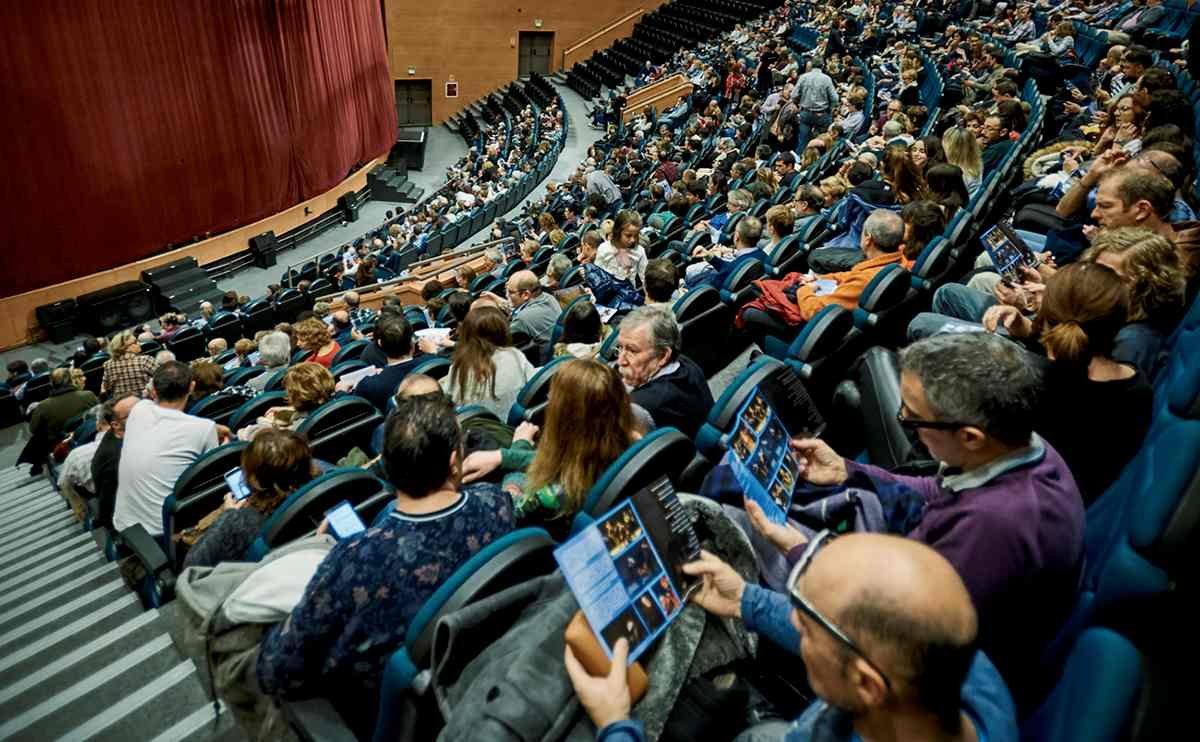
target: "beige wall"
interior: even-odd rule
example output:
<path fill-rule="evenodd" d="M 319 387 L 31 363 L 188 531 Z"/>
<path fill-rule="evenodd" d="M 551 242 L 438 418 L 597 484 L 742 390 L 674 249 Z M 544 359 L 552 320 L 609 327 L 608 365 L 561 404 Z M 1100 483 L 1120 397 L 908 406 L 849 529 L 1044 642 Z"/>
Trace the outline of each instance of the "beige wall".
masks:
<path fill-rule="evenodd" d="M 462 108 L 513 80 L 517 76 L 519 31 L 555 32 L 551 61 L 553 72 L 561 67 L 564 51 L 639 8 L 648 12 L 663 4 L 663 0 L 589 0 L 585 2 L 547 2 L 543 0 L 443 0 L 439 2 L 415 3 L 410 0 L 385 0 L 385 6 L 391 71 L 395 79 L 432 79 L 434 124 L 440 124 Z M 632 32 L 633 23 L 625 23 L 594 41 L 599 49 Z M 459 84 L 459 98 L 446 99 L 444 86 L 452 74 Z M 414 75 L 407 74 L 410 67 L 415 68 Z"/>

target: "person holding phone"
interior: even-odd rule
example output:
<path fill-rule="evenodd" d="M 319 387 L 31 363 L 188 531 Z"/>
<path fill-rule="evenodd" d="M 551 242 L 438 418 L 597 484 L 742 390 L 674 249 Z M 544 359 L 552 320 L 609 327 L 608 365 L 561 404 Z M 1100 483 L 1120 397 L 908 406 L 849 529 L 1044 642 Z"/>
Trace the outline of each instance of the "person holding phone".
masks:
<path fill-rule="evenodd" d="M 267 429 L 259 433 L 242 453 L 239 469 L 235 469 L 225 477 L 232 486 L 221 507 L 205 518 L 195 527 L 181 534 L 183 543 L 192 543 L 183 566 L 214 566 L 223 561 L 240 561 L 256 537 L 264 522 L 289 495 L 319 473 L 306 440 L 302 435 L 289 430 Z"/>
<path fill-rule="evenodd" d="M 258 686 L 268 695 L 287 698 L 327 697 L 361 737 L 373 722 L 382 670 L 394 651 L 402 645 L 409 622 L 428 598 L 472 556 L 513 529 L 512 500 L 493 484 L 461 485 L 464 437 L 452 403 L 440 395 L 402 398 L 386 423 L 382 459 L 390 482 L 396 489 L 395 508 L 374 527 L 339 541 L 320 565 L 288 619 L 272 628 L 263 639 L 257 663 Z"/>

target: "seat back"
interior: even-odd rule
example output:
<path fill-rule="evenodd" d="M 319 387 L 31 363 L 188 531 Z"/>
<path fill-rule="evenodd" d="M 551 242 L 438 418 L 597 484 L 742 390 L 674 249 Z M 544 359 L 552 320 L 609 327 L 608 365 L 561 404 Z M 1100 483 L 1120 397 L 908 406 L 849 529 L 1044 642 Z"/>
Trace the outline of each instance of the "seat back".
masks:
<path fill-rule="evenodd" d="M 821 421 L 802 382 L 786 364 L 768 356 L 762 356 L 735 377 L 716 402 L 696 436 L 696 445 L 700 452 L 712 462 L 718 462 L 727 448 L 727 439 L 733 432 L 739 411 L 756 389 L 761 390 L 788 430 L 795 436 L 807 431 L 814 433 L 819 432 Z"/>
<path fill-rule="evenodd" d="M 428 668 L 439 619 L 472 603 L 533 578 L 552 572 L 555 566 L 552 552 L 555 545 L 547 532 L 538 528 L 525 528 L 507 534 L 486 545 L 450 575 L 424 603 L 408 625 L 403 646 L 394 653 L 384 668 L 380 693 L 380 702 L 373 739 L 383 741 L 403 738 L 404 721 L 403 713 L 407 706 L 408 693 L 421 670 Z"/>
<path fill-rule="evenodd" d="M 765 274 L 765 268 L 762 262 L 758 260 L 744 260 L 726 279 L 721 289 L 721 297 L 723 301 L 736 307 L 749 301 L 751 287 L 754 281 L 762 278 Z"/>
<path fill-rule="evenodd" d="M 587 279 L 582 265 L 574 265 L 563 276 L 559 282 L 560 289 L 570 288 L 583 285 Z"/>
<path fill-rule="evenodd" d="M 568 314 L 574 307 L 582 302 L 590 302 L 590 297 L 583 295 L 572 300 L 563 308 L 554 325 L 551 332 L 550 341 L 551 346 L 558 343 L 561 337 Z"/>
<path fill-rule="evenodd" d="M 166 349 L 171 351 L 179 361 L 187 363 L 202 357 L 206 354 L 207 344 L 203 333 L 195 327 L 186 327 L 173 334 L 166 344 Z"/>
<path fill-rule="evenodd" d="M 99 353 L 87 359 L 80 366 L 80 370 L 85 374 L 85 389 L 94 393 L 99 394 L 104 372 L 103 366 L 110 358 L 107 353 Z"/>
<path fill-rule="evenodd" d="M 1076 640 L 1066 661 L 1062 675 L 1045 702 L 1021 723 L 1020 734 L 1022 742 L 1057 742 L 1061 740 L 1086 740 L 1090 742 L 1114 742 L 1131 739 L 1145 675 L 1143 655 L 1126 639 L 1110 629 L 1095 628 L 1085 632 Z M 1082 708 L 1089 709 L 1088 713 L 1080 714 Z"/>
<path fill-rule="evenodd" d="M 854 314 L 840 306 L 832 305 L 824 308 L 805 324 L 801 331 L 788 347 L 783 360 L 821 400 L 827 398 L 826 392 L 831 391 L 853 358 L 861 335 L 854 325 Z M 774 352 L 775 346 L 768 341 L 768 352 Z"/>
<path fill-rule="evenodd" d="M 309 297 L 294 287 L 282 290 L 276 299 L 275 306 L 276 319 L 280 322 L 294 322 L 299 313 L 311 307 L 312 303 Z"/>
<path fill-rule="evenodd" d="M 267 392 L 280 391 L 284 390 L 283 382 L 288 370 L 287 366 L 272 370 L 267 370 L 268 378 L 264 385 L 263 390 Z"/>
<path fill-rule="evenodd" d="M 239 339 L 243 337 L 244 332 L 243 321 L 237 314 L 230 312 L 222 312 L 211 321 L 208 326 L 208 334 L 210 338 L 224 338 L 231 347 Z"/>
<path fill-rule="evenodd" d="M 695 456 L 696 450 L 691 440 L 675 428 L 665 427 L 653 431 L 635 443 L 607 468 L 590 490 L 580 513 L 593 518 L 606 512 L 619 502 L 664 476 L 673 482 L 678 482 Z"/>
<path fill-rule="evenodd" d="M 930 292 L 945 282 L 946 278 L 952 267 L 953 260 L 951 243 L 939 236 L 930 241 L 918 256 L 913 266 L 911 274 L 911 283 L 913 288 L 921 291 Z"/>
<path fill-rule="evenodd" d="M 720 292 L 708 285 L 690 291 L 678 300 L 673 308 L 680 328 L 680 352 L 697 363 L 706 376 L 716 373 L 728 360 L 727 356 L 741 348 L 731 348 L 729 340 L 733 324 L 733 309 L 720 301 Z"/>
<path fill-rule="evenodd" d="M 341 348 L 335 355 L 332 361 L 331 365 L 336 366 L 345 362 L 355 360 L 361 357 L 370 344 L 370 342 L 364 339 L 350 342 Z"/>
<path fill-rule="evenodd" d="M 681 323 L 693 318 L 699 316 L 712 307 L 720 303 L 719 291 L 711 286 L 706 285 L 690 290 L 674 302 L 672 309 L 677 321 Z"/>
<path fill-rule="evenodd" d="M 221 425 L 228 425 L 232 416 L 242 405 L 246 401 L 244 397 L 234 394 L 211 394 L 194 403 L 188 413 L 195 416 L 212 420 Z"/>
<path fill-rule="evenodd" d="M 298 427 L 297 431 L 307 436 L 313 456 L 325 461 L 336 462 L 356 446 L 365 451 L 370 449 L 371 433 L 382 420 L 382 416 L 372 404 L 363 398 L 352 395 L 347 395 L 331 400 L 312 412 Z"/>
<path fill-rule="evenodd" d="M 385 493 L 393 492 L 391 485 L 358 468 L 332 469 L 298 489 L 280 504 L 262 526 L 257 537 L 246 554 L 247 561 L 259 561 L 272 549 L 312 533 L 322 522 L 326 512 L 345 500 L 352 505 L 357 505 Z"/>
<path fill-rule="evenodd" d="M 282 391 L 270 391 L 261 393 L 246 401 L 232 413 L 227 424 L 235 432 L 246 426 L 254 423 L 272 407 L 287 405 L 286 393 Z"/>
<path fill-rule="evenodd" d="M 547 401 L 551 382 L 554 375 L 570 357 L 557 357 L 538 370 L 519 392 L 513 405 L 510 409 L 507 420 L 508 426 L 515 427 L 523 420 L 529 419 L 532 410 Z"/>
<path fill-rule="evenodd" d="M 409 373 L 411 375 L 423 374 L 439 380 L 445 377 L 448 373 L 452 364 L 449 358 L 441 357 L 431 357 L 420 362 L 413 367 Z"/>
<path fill-rule="evenodd" d="M 367 362 L 360 360 L 349 360 L 333 366 L 330 373 L 334 376 L 335 380 L 339 380 L 347 374 L 364 369 L 370 366 Z"/>
<path fill-rule="evenodd" d="M 255 365 L 241 368 L 236 368 L 225 373 L 224 378 L 226 386 L 239 386 L 244 384 L 249 380 L 263 374 L 268 370 L 264 367 Z"/>
<path fill-rule="evenodd" d="M 224 479 L 225 473 L 239 466 L 242 452 L 249 444 L 243 441 L 231 441 L 202 455 L 185 470 L 176 481 L 171 494 L 165 499 L 162 510 L 163 534 L 172 536 L 199 523 L 203 518 L 221 505 L 228 487 Z M 186 552 L 174 538 L 164 538 L 167 554 L 176 572 L 182 564 Z"/>

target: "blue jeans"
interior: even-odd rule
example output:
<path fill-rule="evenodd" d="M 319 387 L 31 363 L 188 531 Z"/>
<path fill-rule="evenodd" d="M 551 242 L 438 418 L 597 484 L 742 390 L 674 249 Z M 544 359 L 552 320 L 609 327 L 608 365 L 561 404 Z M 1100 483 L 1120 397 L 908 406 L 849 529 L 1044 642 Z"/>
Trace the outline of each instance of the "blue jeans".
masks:
<path fill-rule="evenodd" d="M 818 113 L 801 110 L 798 115 L 797 122 L 797 132 L 796 149 L 803 149 L 813 135 L 814 130 L 819 134 L 828 130 L 832 122 L 831 112 Z"/>
<path fill-rule="evenodd" d="M 998 303 L 995 297 L 960 284 L 950 283 L 942 286 L 935 292 L 932 303 L 932 311 L 918 314 L 909 324 L 907 333 L 910 341 L 915 341 L 940 333 L 949 322 L 980 324 L 987 309 Z"/>

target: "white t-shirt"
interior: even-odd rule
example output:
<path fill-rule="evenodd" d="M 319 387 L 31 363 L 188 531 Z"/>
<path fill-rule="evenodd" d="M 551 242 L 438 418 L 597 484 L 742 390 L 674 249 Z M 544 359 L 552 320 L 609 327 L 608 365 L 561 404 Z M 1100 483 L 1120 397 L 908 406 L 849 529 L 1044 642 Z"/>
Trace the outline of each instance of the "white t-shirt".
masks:
<path fill-rule="evenodd" d="M 219 445 L 215 422 L 163 407 L 150 400 L 142 400 L 136 404 L 128 416 L 119 465 L 118 485 L 113 518 L 114 526 L 118 532 L 140 522 L 150 534 L 162 534 L 162 506 L 181 474 L 203 454 Z"/>

